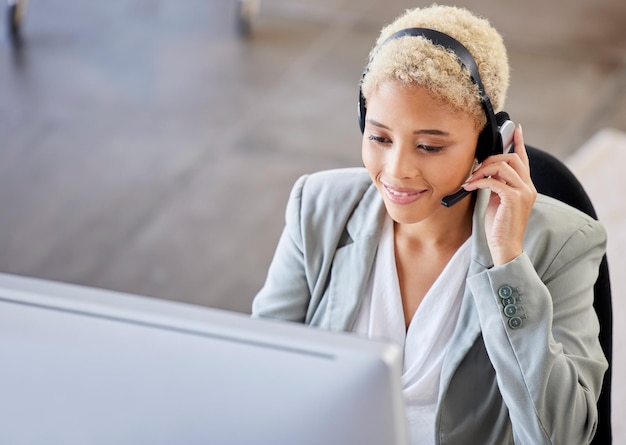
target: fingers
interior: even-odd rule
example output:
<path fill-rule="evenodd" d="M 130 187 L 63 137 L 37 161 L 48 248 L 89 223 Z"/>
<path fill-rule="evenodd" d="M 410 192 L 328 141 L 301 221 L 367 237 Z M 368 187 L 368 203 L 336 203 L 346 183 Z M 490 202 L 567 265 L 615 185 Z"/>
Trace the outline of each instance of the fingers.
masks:
<path fill-rule="evenodd" d="M 499 182 L 508 185 L 519 187 L 530 180 L 528 168 L 525 167 L 523 161 L 516 154 L 494 157 L 493 156 L 484 161 L 468 179 L 465 184 L 474 184 L 479 188 L 492 188 L 487 185 Z"/>
<path fill-rule="evenodd" d="M 532 182 L 530 175 L 529 159 L 524 142 L 521 124 L 514 130 L 514 143 L 515 149 L 512 153 L 491 156 L 484 160 L 473 173 L 466 183 L 470 183 L 479 179 L 494 179 L 507 184 L 513 184 L 522 185 L 522 183 L 531 184 Z"/>
<path fill-rule="evenodd" d="M 525 145 L 524 143 L 523 132 L 521 124 L 518 124 L 514 132 L 514 153 L 518 155 L 524 164 L 528 165 L 529 160 Z"/>
<path fill-rule="evenodd" d="M 508 162 L 504 161 L 486 164 L 484 163 L 468 180 L 463 186 L 466 190 L 470 191 L 480 188 L 487 188 L 497 193 L 505 192 L 505 187 L 519 188 L 524 187 L 525 183 L 521 176 L 511 163 L 517 163 L 521 168 L 521 160 L 513 161 Z"/>

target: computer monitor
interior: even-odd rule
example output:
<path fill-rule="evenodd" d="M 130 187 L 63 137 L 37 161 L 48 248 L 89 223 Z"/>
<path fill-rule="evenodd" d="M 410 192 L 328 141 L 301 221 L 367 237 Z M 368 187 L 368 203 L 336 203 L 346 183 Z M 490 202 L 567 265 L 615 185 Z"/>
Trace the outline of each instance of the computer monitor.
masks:
<path fill-rule="evenodd" d="M 407 439 L 400 378 L 402 355 L 397 345 L 369 340 L 349 334 L 331 333 L 291 323 L 252 319 L 245 314 L 0 273 L 0 444 L 126 445 L 163 444 L 291 445 L 332 444 L 405 444 Z"/>

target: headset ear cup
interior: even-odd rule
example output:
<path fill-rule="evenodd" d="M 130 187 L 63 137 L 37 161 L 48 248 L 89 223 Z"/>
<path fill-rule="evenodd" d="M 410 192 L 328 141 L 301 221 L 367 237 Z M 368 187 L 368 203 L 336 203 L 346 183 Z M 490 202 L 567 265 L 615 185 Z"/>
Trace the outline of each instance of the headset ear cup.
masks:
<path fill-rule="evenodd" d="M 479 135 L 477 143 L 476 153 L 476 157 L 479 163 L 483 162 L 486 158 L 492 154 L 494 146 L 494 143 L 491 129 L 488 123 Z"/>
<path fill-rule="evenodd" d="M 495 114 L 495 121 L 498 127 L 494 132 L 489 123 L 488 122 L 479 136 L 477 145 L 476 156 L 480 163 L 490 155 L 503 153 L 503 142 L 498 128 L 503 125 L 506 121 L 510 120 L 509 113 L 502 111 Z"/>
<path fill-rule="evenodd" d="M 504 153 L 504 150 L 502 136 L 500 132 L 500 127 L 504 122 L 508 120 L 508 114 L 501 112 L 491 118 L 490 122 L 498 122 L 495 126 L 488 122 L 483 130 L 480 134 L 478 139 L 476 153 L 476 158 L 482 163 L 486 158 L 490 156 Z"/>
<path fill-rule="evenodd" d="M 508 113 L 504 111 L 501 111 L 497 113 L 496 112 L 495 116 L 497 124 L 499 127 L 503 125 L 507 120 L 510 120 L 510 117 Z"/>

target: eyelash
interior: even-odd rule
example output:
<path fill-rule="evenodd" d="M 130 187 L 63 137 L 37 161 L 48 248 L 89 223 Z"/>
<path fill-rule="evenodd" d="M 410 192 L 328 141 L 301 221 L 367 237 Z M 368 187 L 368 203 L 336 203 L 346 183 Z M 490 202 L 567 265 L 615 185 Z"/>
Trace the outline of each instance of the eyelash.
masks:
<path fill-rule="evenodd" d="M 420 148 L 429 153 L 438 153 L 442 151 L 443 151 L 444 147 L 438 146 L 428 146 L 421 144 L 417 147 Z"/>
<path fill-rule="evenodd" d="M 421 149 L 428 153 L 438 153 L 442 151 L 445 147 L 437 146 L 431 146 L 420 144 L 415 148 Z M 368 137 L 369 140 L 381 145 L 389 144 L 391 142 L 390 139 L 383 137 L 372 135 Z"/>
<path fill-rule="evenodd" d="M 369 140 L 374 142 L 378 144 L 385 144 L 390 143 L 390 140 L 388 138 L 372 135 L 371 134 L 368 138 Z"/>

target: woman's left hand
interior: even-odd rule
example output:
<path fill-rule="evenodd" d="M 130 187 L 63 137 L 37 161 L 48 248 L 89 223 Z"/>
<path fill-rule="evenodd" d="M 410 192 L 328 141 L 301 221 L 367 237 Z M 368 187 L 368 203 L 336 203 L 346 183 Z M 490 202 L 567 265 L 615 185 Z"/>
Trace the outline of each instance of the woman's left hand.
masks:
<path fill-rule="evenodd" d="M 537 193 L 530 175 L 529 161 L 523 139 L 522 129 L 520 125 L 514 131 L 514 152 L 508 154 L 494 155 L 487 158 L 475 171 L 463 187 L 469 191 L 480 189 L 488 189 L 492 191 L 485 218 L 485 227 L 487 238 L 493 261 L 495 266 L 503 265 L 517 257 L 523 250 L 522 244 L 525 230 Z"/>

